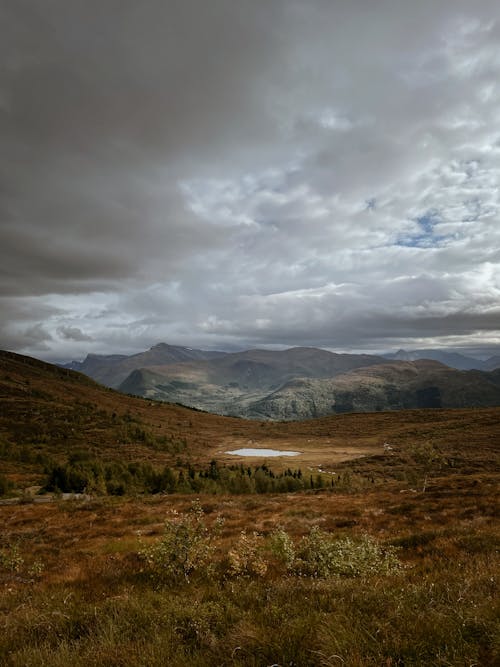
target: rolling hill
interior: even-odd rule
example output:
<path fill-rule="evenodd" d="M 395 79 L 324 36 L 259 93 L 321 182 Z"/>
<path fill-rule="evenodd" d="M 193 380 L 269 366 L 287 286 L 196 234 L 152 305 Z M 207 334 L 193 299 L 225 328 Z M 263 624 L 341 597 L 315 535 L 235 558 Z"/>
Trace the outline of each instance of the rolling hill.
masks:
<path fill-rule="evenodd" d="M 9 352 L 0 352 L 0 473 L 21 487 L 42 483 L 50 465 L 88 459 L 119 466 L 148 462 L 155 470 L 165 465 L 202 468 L 214 460 L 227 465 L 235 463 L 235 458 L 227 451 L 247 447 L 298 451 L 294 465 L 312 469 L 338 469 L 353 459 L 369 461 L 384 453 L 384 443 L 390 442 L 395 446 L 412 446 L 432 440 L 444 451 L 452 452 L 460 445 L 461 458 L 467 460 L 461 442 L 471 447 L 470 457 L 480 460 L 483 451 L 488 462 L 497 442 L 500 408 L 451 410 L 427 409 L 336 415 L 305 421 L 273 422 L 238 419 L 199 412 L 184 407 L 127 396 L 102 386 L 80 373 Z M 387 366 L 378 366 L 341 376 L 338 382 L 346 382 L 353 375 L 366 382 L 380 383 L 380 376 L 387 380 Z M 406 361 L 404 373 L 418 383 L 418 367 Z M 472 391 L 475 379 L 482 383 L 482 373 L 477 377 L 465 373 L 461 388 L 468 382 Z M 433 366 L 436 377 L 454 371 L 426 361 Z M 287 469 L 289 461 L 275 458 L 273 468 Z M 399 364 L 390 366 L 393 382 L 402 372 Z M 456 440 L 457 429 L 460 433 L 460 444 Z M 256 459 L 249 455 L 247 459 L 255 464 Z"/>

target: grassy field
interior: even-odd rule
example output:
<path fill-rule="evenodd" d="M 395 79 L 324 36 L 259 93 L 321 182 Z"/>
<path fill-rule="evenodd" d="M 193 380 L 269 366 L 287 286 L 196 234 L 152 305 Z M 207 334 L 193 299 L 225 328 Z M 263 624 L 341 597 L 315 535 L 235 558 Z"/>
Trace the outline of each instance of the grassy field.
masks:
<path fill-rule="evenodd" d="M 500 663 L 499 528 L 498 518 L 500 409 L 415 411 L 341 416 L 287 424 L 247 422 L 134 399 L 104 389 L 79 375 L 11 354 L 0 358 L 0 473 L 8 483 L 4 498 L 17 498 L 17 504 L 0 506 L 0 664 L 14 667 L 79 665 L 149 667 L 169 665 L 394 666 L 424 665 L 492 667 Z M 57 493 L 41 504 L 25 489 L 43 485 L 48 464 L 65 465 L 82 450 L 104 465 L 141 460 L 159 469 L 168 464 L 177 476 L 192 466 L 193 479 L 215 459 L 221 471 L 233 462 L 224 452 L 242 446 L 301 450 L 298 460 L 267 460 L 277 475 L 292 464 L 314 479 L 319 475 L 325 486 L 292 493 L 229 493 L 214 479 L 211 493 L 144 493 L 135 491 L 117 495 L 103 489 L 84 500 L 65 500 Z M 249 458 L 244 467 L 258 464 Z"/>

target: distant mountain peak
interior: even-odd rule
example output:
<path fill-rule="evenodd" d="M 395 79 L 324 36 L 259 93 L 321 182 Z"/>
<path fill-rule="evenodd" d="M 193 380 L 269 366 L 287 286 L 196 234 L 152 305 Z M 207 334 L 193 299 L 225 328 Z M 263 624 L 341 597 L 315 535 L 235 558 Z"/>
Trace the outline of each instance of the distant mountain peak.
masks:
<path fill-rule="evenodd" d="M 409 350 L 399 349 L 397 352 L 384 354 L 383 356 L 388 359 L 404 361 L 415 361 L 421 359 L 431 359 L 442 363 L 452 368 L 459 370 L 468 370 L 472 369 L 487 370 L 485 366 L 484 362 L 472 357 L 464 355 L 452 349 L 440 349 L 442 348 L 430 349 L 415 349 Z"/>

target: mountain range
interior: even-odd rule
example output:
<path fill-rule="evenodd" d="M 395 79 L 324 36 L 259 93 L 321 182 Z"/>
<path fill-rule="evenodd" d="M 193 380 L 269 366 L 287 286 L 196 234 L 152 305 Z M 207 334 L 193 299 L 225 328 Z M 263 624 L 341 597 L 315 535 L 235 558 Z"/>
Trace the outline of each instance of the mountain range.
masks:
<path fill-rule="evenodd" d="M 161 343 L 144 352 L 133 355 L 88 355 L 83 362 L 72 362 L 65 367 L 82 372 L 100 383 L 128 394 L 181 404 L 214 413 L 255 419 L 294 420 L 347 412 L 368 412 L 428 407 L 484 407 L 500 405 L 500 356 L 482 361 L 453 352 L 438 350 L 401 351 L 387 355 L 340 354 L 317 348 L 300 347 L 277 351 L 255 349 L 234 353 L 206 351 Z"/>
<path fill-rule="evenodd" d="M 471 356 L 462 354 L 454 351 L 446 351 L 439 349 L 425 349 L 407 350 L 401 349 L 394 353 L 387 353 L 383 355 L 386 359 L 405 361 L 414 361 L 422 359 L 429 359 L 440 362 L 452 368 L 460 370 L 468 370 L 472 369 L 490 371 L 500 367 L 500 355 L 494 355 L 485 360 L 481 360 Z"/>

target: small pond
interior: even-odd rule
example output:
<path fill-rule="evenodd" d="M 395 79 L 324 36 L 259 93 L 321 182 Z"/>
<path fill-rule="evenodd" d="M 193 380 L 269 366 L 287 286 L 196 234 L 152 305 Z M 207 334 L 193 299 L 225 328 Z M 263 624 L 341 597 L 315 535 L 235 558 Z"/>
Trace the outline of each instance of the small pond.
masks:
<path fill-rule="evenodd" d="M 300 454 L 302 452 L 294 451 L 280 450 L 261 448 L 244 448 L 225 452 L 227 454 L 239 456 L 256 457 L 270 457 L 291 456 L 295 456 Z"/>

